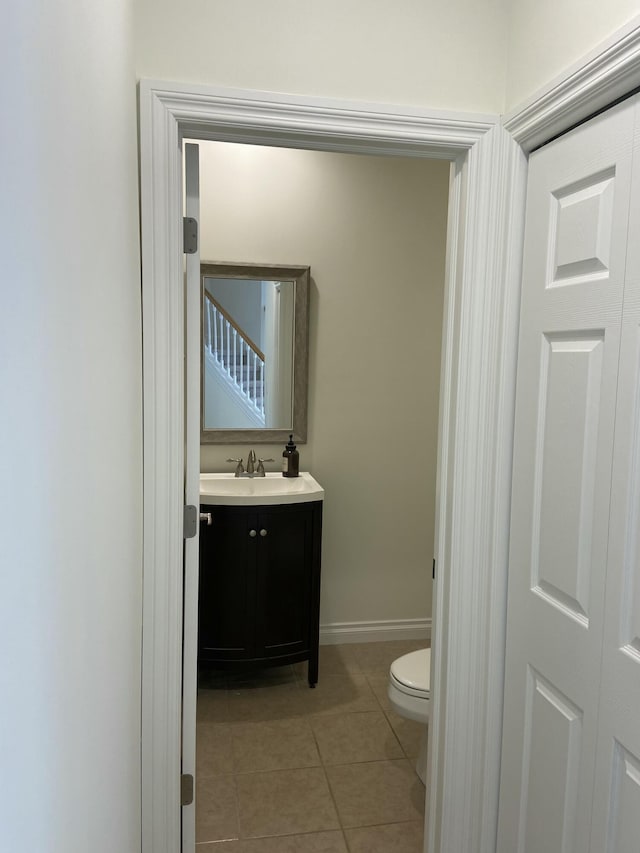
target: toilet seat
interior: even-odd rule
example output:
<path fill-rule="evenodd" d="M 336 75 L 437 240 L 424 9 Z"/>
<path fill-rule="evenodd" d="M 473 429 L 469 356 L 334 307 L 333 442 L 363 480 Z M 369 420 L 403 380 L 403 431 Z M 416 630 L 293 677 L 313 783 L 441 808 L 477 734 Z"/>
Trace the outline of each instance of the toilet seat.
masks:
<path fill-rule="evenodd" d="M 392 709 L 402 716 L 420 723 L 427 723 L 429 718 L 430 698 L 430 648 L 414 651 L 399 658 L 391 664 L 387 693 Z"/>
<path fill-rule="evenodd" d="M 430 664 L 431 648 L 425 648 L 407 654 L 400 657 L 393 662 L 390 669 L 390 681 L 397 690 L 409 696 L 424 700 L 430 700 Z"/>
<path fill-rule="evenodd" d="M 391 664 L 387 692 L 390 704 L 393 710 L 404 718 L 423 724 L 423 731 L 416 766 L 416 770 L 421 781 L 426 785 L 427 767 L 427 726 L 429 718 L 430 700 L 430 666 L 431 648 L 425 648 L 403 655 Z"/>

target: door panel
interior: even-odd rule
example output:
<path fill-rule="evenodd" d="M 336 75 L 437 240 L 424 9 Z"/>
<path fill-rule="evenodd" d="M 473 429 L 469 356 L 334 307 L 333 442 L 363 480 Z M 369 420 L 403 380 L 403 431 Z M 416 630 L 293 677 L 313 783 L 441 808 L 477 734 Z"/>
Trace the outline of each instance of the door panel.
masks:
<path fill-rule="evenodd" d="M 591 281 L 603 281 L 609 279 L 614 205 L 615 168 L 611 167 L 601 172 L 589 175 L 572 185 L 553 191 L 551 200 L 550 233 L 553 244 L 548 256 L 551 263 L 547 286 L 556 287 L 574 285 Z"/>
<path fill-rule="evenodd" d="M 604 331 L 556 336 L 543 334 L 535 466 L 533 522 L 532 591 L 586 627 L 589 623 L 589 599 L 594 505 L 604 341 Z"/>
<path fill-rule="evenodd" d="M 258 527 L 258 513 L 241 507 L 210 506 L 205 509 L 211 512 L 212 526 L 202 528 L 200 542 L 200 582 L 198 608 L 198 653 L 200 661 L 242 661 L 255 655 L 254 628 L 255 594 L 258 538 L 249 534 Z"/>
<path fill-rule="evenodd" d="M 260 514 L 260 527 L 266 534 L 260 541 L 262 552 L 257 581 L 257 596 L 262 606 L 257 614 L 256 631 L 258 654 L 270 655 L 279 654 L 285 655 L 308 650 L 310 646 L 309 612 L 313 574 L 311 570 L 312 518 L 304 504 L 301 510 L 295 510 L 290 507 L 284 512 L 276 507 L 270 509 L 262 508 Z"/>
<path fill-rule="evenodd" d="M 640 762 L 637 757 L 629 754 L 618 742 L 614 742 L 612 774 L 609 786 L 610 793 L 609 802 L 609 819 L 606 826 L 606 846 L 601 848 L 607 853 L 637 853 L 640 839 Z M 596 849 L 592 844 L 592 850 Z"/>
<path fill-rule="evenodd" d="M 537 152 L 530 158 L 517 387 L 507 630 L 504 721 L 498 849 L 501 853 L 582 853 L 589 849 L 596 756 L 616 395 L 631 180 L 634 106 L 627 102 Z"/>
<path fill-rule="evenodd" d="M 609 549 L 608 553 L 602 659 L 602 673 L 591 851 L 603 850 L 624 853 L 640 850 L 640 519 L 640 244 L 640 115 L 636 107 L 636 118 L 626 281 L 624 296 L 612 479 Z"/>
<path fill-rule="evenodd" d="M 580 755 L 582 747 L 582 712 L 570 700 L 532 668 L 528 669 L 524 734 L 523 783 L 521 801 L 521 831 L 525 835 L 520 844 L 530 853 L 548 853 L 555 850 L 573 849 Z"/>

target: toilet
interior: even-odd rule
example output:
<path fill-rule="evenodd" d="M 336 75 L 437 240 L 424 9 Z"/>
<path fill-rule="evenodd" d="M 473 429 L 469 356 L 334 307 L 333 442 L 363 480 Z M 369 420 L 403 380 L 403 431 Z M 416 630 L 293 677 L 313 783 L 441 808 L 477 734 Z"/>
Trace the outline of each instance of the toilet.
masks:
<path fill-rule="evenodd" d="M 426 785 L 427 739 L 430 699 L 430 680 L 431 648 L 425 648 L 404 655 L 398 658 L 391 664 L 388 685 L 388 696 L 393 710 L 402 716 L 420 723 L 424 726 L 416 768 L 419 778 Z"/>

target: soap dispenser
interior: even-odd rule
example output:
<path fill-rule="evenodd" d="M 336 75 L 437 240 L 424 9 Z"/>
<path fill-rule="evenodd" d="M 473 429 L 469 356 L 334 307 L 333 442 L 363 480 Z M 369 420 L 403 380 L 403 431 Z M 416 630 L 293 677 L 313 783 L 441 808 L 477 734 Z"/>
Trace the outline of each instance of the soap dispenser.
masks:
<path fill-rule="evenodd" d="M 299 477 L 299 454 L 293 441 L 293 434 L 290 434 L 289 441 L 286 445 L 282 455 L 283 457 L 283 477 Z"/>

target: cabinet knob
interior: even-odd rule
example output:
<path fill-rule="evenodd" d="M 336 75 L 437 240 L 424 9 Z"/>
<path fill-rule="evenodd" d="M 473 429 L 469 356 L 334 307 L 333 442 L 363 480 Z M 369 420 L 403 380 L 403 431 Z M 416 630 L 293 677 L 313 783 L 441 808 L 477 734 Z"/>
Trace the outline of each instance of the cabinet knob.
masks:
<path fill-rule="evenodd" d="M 262 537 L 266 537 L 267 535 L 267 530 L 263 528 L 260 531 L 260 536 Z"/>
<path fill-rule="evenodd" d="M 213 522 L 212 521 L 212 513 L 207 513 L 201 512 L 200 515 L 200 520 L 201 522 L 206 521 L 207 525 L 207 526 L 211 526 Z"/>
<path fill-rule="evenodd" d="M 249 532 L 249 536 L 252 538 L 256 537 L 257 533 L 258 532 L 254 529 L 251 529 Z"/>

